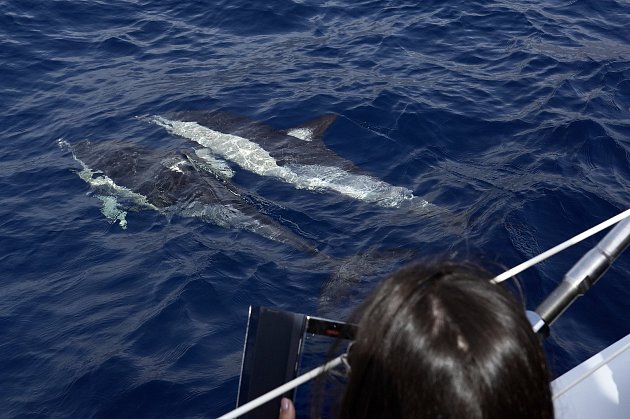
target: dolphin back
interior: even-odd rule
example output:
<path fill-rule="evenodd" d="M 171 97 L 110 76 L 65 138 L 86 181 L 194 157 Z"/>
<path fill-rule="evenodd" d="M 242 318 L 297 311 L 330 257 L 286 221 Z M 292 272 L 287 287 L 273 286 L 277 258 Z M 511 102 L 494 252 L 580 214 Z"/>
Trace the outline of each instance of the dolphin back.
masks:
<path fill-rule="evenodd" d="M 126 228 L 126 220 L 120 219 L 120 214 L 126 214 L 119 206 L 118 198 L 133 202 L 142 208 L 154 209 L 166 213 L 198 218 L 206 222 L 226 228 L 247 230 L 273 241 L 284 243 L 309 253 L 317 253 L 317 249 L 310 243 L 270 217 L 259 212 L 250 201 L 256 198 L 249 194 L 247 200 L 235 184 L 213 172 L 203 169 L 205 162 L 189 151 L 178 151 L 164 152 L 121 141 L 103 141 L 99 142 L 83 141 L 72 146 L 65 141 L 59 145 L 69 149 L 84 169 L 78 175 L 90 185 L 104 204 L 102 211 L 113 222 L 119 220 L 122 228 Z M 116 207 L 115 218 L 111 219 L 105 206 Z"/>

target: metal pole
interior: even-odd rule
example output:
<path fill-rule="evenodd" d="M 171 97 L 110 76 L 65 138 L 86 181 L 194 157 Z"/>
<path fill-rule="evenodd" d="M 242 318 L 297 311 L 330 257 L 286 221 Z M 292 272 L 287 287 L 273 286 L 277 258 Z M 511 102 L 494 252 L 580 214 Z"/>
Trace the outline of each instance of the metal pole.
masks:
<path fill-rule="evenodd" d="M 568 271 L 563 280 L 549 296 L 540 304 L 536 310 L 548 327 L 569 307 L 573 301 L 583 294 L 598 281 L 601 276 L 605 273 L 615 260 L 630 244 L 630 218 L 626 218 L 620 222 L 592 249 L 588 252 Z"/>

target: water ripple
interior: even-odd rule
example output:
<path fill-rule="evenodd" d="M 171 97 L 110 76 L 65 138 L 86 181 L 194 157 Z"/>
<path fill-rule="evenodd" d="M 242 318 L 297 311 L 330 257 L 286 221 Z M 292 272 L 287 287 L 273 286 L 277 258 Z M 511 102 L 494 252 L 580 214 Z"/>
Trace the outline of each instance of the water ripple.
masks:
<path fill-rule="evenodd" d="M 260 304 L 313 313 L 327 303 L 320 300 L 338 292 L 341 303 L 327 308 L 333 316 L 345 316 L 385 273 L 419 255 L 454 255 L 513 265 L 630 206 L 630 56 L 627 2 L 475 0 L 459 4 L 434 1 L 279 1 L 272 4 L 218 1 L 211 8 L 204 2 L 22 0 L 7 3 L 0 18 L 0 94 L 3 98 L 0 161 L 0 290 L 0 376 L 7 385 L 0 392 L 0 407 L 8 417 L 216 416 L 234 406 L 248 304 Z M 73 160 L 56 146 L 56 140 L 125 140 L 164 150 L 190 146 L 160 129 L 137 120 L 135 116 L 207 108 L 227 109 L 275 127 L 289 128 L 320 114 L 340 115 L 324 139 L 328 147 L 372 176 L 426 198 L 442 210 L 422 215 L 410 208 L 382 208 L 324 191 L 298 190 L 274 180 L 235 170 L 234 182 L 261 199 L 255 207 L 317 246 L 324 255 L 317 258 L 252 235 L 152 212 L 130 211 L 125 232 L 102 217 L 99 204 L 73 172 Z M 622 259 L 590 295 L 562 316 L 546 346 L 558 374 L 629 332 L 621 313 L 630 297 L 622 279 L 630 275 L 629 263 Z M 522 275 L 528 306 L 535 306 L 591 242 Z"/>

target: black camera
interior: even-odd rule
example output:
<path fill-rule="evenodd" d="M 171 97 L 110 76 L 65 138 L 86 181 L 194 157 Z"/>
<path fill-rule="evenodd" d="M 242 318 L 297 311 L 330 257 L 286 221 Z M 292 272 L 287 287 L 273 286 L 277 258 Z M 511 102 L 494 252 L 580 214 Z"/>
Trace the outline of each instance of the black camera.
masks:
<path fill-rule="evenodd" d="M 265 307 L 254 307 L 250 306 L 238 393 L 237 406 L 240 406 L 282 385 L 295 378 L 304 362 L 303 358 L 308 355 L 309 347 L 317 347 L 321 355 L 336 339 L 352 340 L 356 332 L 355 325 Z M 295 401 L 295 388 L 241 417 L 252 419 L 277 417 L 281 397 L 288 397 Z M 321 358 L 310 363 L 321 364 Z"/>

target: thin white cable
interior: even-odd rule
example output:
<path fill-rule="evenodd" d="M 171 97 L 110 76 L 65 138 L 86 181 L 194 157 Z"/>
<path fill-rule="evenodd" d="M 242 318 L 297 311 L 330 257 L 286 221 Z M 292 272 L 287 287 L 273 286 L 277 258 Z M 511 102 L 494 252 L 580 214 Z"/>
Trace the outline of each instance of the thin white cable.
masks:
<path fill-rule="evenodd" d="M 345 353 L 321 366 L 314 369 L 259 397 L 216 419 L 231 419 L 236 418 L 248 412 L 294 388 L 341 364 L 345 355 Z"/>
<path fill-rule="evenodd" d="M 550 249 L 535 257 L 508 270 L 492 279 L 491 282 L 495 283 L 499 283 L 523 271 L 548 258 L 585 239 L 609 227 L 630 216 L 630 208 L 621 213 L 597 225 Z"/>

